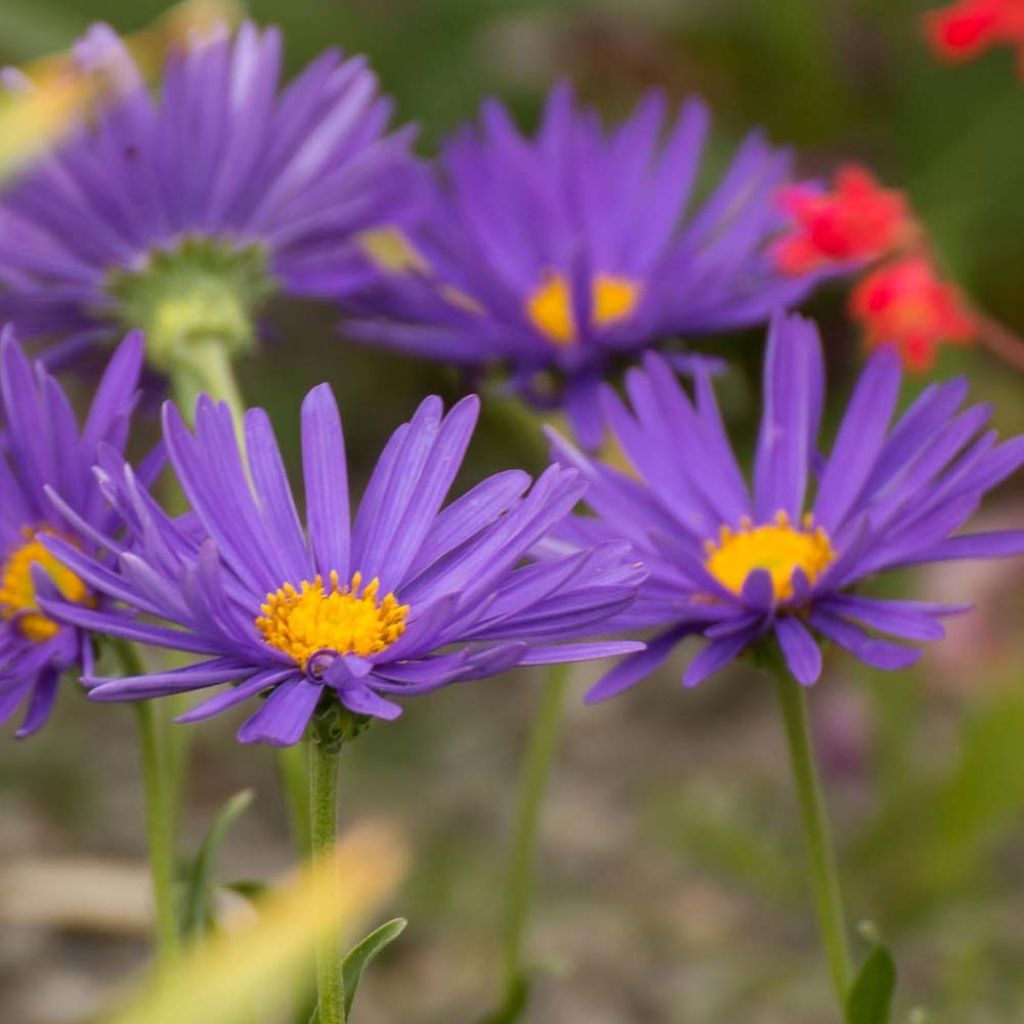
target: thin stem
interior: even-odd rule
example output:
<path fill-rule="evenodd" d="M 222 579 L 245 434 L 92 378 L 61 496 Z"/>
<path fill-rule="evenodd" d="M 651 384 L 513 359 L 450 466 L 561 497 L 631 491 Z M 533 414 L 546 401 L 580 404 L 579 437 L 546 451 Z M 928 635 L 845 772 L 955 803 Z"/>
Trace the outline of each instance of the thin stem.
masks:
<path fill-rule="evenodd" d="M 1024 340 L 999 321 L 974 307 L 970 313 L 978 328 L 978 337 L 981 343 L 998 357 L 1018 370 L 1024 371 Z"/>
<path fill-rule="evenodd" d="M 835 857 L 824 799 L 815 761 L 804 690 L 786 671 L 781 669 L 775 672 L 776 688 L 788 743 L 791 765 L 799 802 L 810 864 L 811 881 L 820 930 L 836 994 L 842 1011 L 849 990 L 852 974 L 847 932 Z"/>
<path fill-rule="evenodd" d="M 215 400 L 226 402 L 231 409 L 237 429 L 241 428 L 242 418 L 245 408 L 235 375 L 232 356 L 226 345 L 216 338 L 212 338 L 208 343 L 193 341 L 188 348 L 188 359 L 178 361 L 175 371 L 170 375 L 175 399 L 183 415 L 191 421 L 198 396 L 205 393 Z"/>
<path fill-rule="evenodd" d="M 533 894 L 535 865 L 542 806 L 552 771 L 564 716 L 570 669 L 569 664 L 556 664 L 551 666 L 543 692 L 540 707 L 534 721 L 521 773 L 517 812 L 508 874 L 505 905 L 504 948 L 505 997 L 507 1002 L 520 1001 L 523 984 L 524 938 L 528 913 Z"/>
<path fill-rule="evenodd" d="M 327 745 L 312 738 L 307 741 L 309 759 L 308 764 L 311 854 L 323 865 L 323 897 L 325 901 L 339 902 L 341 898 L 340 878 L 331 861 L 337 838 L 337 807 L 340 758 L 340 746 Z M 346 1019 L 344 985 L 342 973 L 342 952 L 339 937 L 335 932 L 319 945 L 316 955 L 316 968 L 318 999 L 318 1024 L 344 1024 Z"/>
<path fill-rule="evenodd" d="M 176 837 L 175 782 L 167 754 L 166 731 L 162 710 L 155 701 L 146 700 L 134 704 L 138 724 L 147 837 L 154 901 L 158 961 L 167 963 L 180 953 L 180 938 L 175 887 L 177 864 Z M 138 675 L 145 671 L 136 649 L 129 642 L 117 641 L 116 648 L 126 675 Z"/>

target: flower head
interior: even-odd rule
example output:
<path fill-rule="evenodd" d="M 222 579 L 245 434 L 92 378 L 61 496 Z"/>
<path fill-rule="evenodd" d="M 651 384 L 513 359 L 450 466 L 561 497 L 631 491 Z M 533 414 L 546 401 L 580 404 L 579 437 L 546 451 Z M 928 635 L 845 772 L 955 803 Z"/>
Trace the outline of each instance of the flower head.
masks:
<path fill-rule="evenodd" d="M 833 191 L 827 191 L 810 184 L 792 185 L 781 190 L 778 201 L 793 222 L 792 230 L 774 243 L 773 254 L 780 269 L 789 274 L 804 274 L 827 266 L 874 261 L 910 240 L 916 230 L 906 197 L 900 191 L 883 188 L 869 171 L 857 165 L 846 165 L 837 171 Z"/>
<path fill-rule="evenodd" d="M 50 362 L 125 327 L 145 329 L 148 359 L 161 370 L 172 371 L 194 341 L 215 339 L 232 351 L 252 344 L 254 314 L 270 291 L 334 299 L 362 283 L 371 269 L 357 238 L 362 231 L 402 218 L 415 175 L 406 150 L 408 132 L 385 136 L 391 103 L 377 93 L 376 79 L 361 57 L 343 61 L 335 51 L 324 54 L 281 90 L 281 36 L 275 28 L 261 31 L 248 22 L 233 36 L 222 30 L 197 34 L 171 52 L 160 93 L 154 98 L 122 41 L 107 26 L 95 26 L 75 50 L 81 62 L 96 66 L 113 79 L 117 95 L 52 155 L 21 177 L 0 198 L 0 315 L 13 321 L 24 337 L 48 337 L 55 342 L 46 354 Z"/>
<path fill-rule="evenodd" d="M 597 424 L 593 400 L 597 383 L 620 360 L 677 335 L 725 331 L 765 320 L 772 309 L 801 298 L 811 279 L 780 274 L 769 257 L 769 242 L 784 224 L 773 198 L 789 171 L 789 154 L 770 146 L 756 133 L 748 137 L 707 199 L 696 205 L 693 199 L 709 122 L 706 106 L 692 99 L 667 126 L 665 97 L 651 92 L 624 125 L 605 133 L 594 111 L 578 108 L 569 89 L 563 86 L 551 93 L 537 137 L 523 137 L 496 100 L 484 105 L 478 126 L 466 126 L 445 147 L 425 222 L 409 237 L 380 254 L 382 281 L 359 300 L 364 321 L 349 326 L 358 336 L 469 366 L 501 364 L 511 368 L 515 387 L 538 404 L 566 404 L 582 436 L 592 442 Z"/>
<path fill-rule="evenodd" d="M 578 660 L 637 650 L 632 642 L 571 642 L 598 632 L 606 619 L 629 605 L 644 574 L 627 544 L 615 539 L 551 562 L 521 564 L 532 548 L 577 502 L 586 486 L 576 472 L 552 466 L 531 487 L 528 475 L 514 470 L 493 476 L 442 509 L 475 425 L 479 400 L 470 396 L 443 416 L 439 398 L 428 398 L 386 445 L 350 527 L 348 483 L 340 418 L 330 389 L 324 384 L 309 393 L 302 409 L 302 444 L 307 516 L 303 530 L 268 419 L 261 409 L 247 412 L 244 427 L 248 466 L 238 446 L 228 407 L 200 399 L 193 434 L 171 404 L 164 406 L 164 435 L 171 462 L 194 514 L 171 520 L 140 486 L 129 466 L 106 452 L 100 467 L 105 494 L 129 528 L 130 547 L 105 536 L 102 542 L 118 556 L 113 571 L 65 539 L 47 538 L 47 547 L 77 576 L 124 607 L 98 612 L 55 596 L 46 606 L 60 620 L 205 657 L 190 667 L 114 681 L 88 680 L 97 699 L 139 699 L 235 683 L 182 716 L 186 722 L 202 719 L 250 698 L 266 697 L 240 731 L 238 739 L 282 745 L 297 742 L 317 708 L 340 704 L 354 714 L 390 719 L 401 711 L 390 697 L 428 692 L 449 683 L 488 676 L 516 665 Z M 57 497 L 70 525 L 86 529 Z"/>
<path fill-rule="evenodd" d="M 824 393 L 823 362 L 816 328 L 798 316 L 775 319 L 767 346 L 763 416 L 749 489 L 724 430 L 708 377 L 698 374 L 693 403 L 663 360 L 653 354 L 626 377 L 631 409 L 608 388 L 602 399 L 609 423 L 636 471 L 634 476 L 615 471 L 552 435 L 556 457 L 581 471 L 591 481 L 586 500 L 597 516 L 572 518 L 548 547 L 560 553 L 613 535 L 628 538 L 651 572 L 635 604 L 615 621 L 618 627 L 656 627 L 659 631 L 646 650 L 623 661 L 591 692 L 591 699 L 605 698 L 643 679 L 689 634 L 709 641 L 687 669 L 683 682 L 694 685 L 748 650 L 774 637 L 794 678 L 808 685 L 820 675 L 822 655 L 815 633 L 831 640 L 868 664 L 885 669 L 903 668 L 918 659 L 921 650 L 904 643 L 940 639 L 942 616 L 963 608 L 917 601 L 878 599 L 856 593 L 858 586 L 879 572 L 919 563 L 1024 553 L 1024 531 L 956 535 L 988 490 L 1024 463 L 1024 436 L 997 445 L 995 432 L 986 429 L 991 409 L 980 405 L 957 411 L 966 394 L 965 380 L 931 386 L 891 425 L 900 389 L 900 363 L 892 349 L 875 352 L 858 382 L 827 459 L 819 463 L 818 440 Z"/>
<path fill-rule="evenodd" d="M 929 38 L 938 55 L 950 61 L 963 61 L 972 59 L 994 45 L 1024 46 L 1024 2 L 1020 0 L 960 0 L 952 5 L 927 14 L 925 24 Z"/>
<path fill-rule="evenodd" d="M 864 327 L 866 343 L 872 349 L 882 345 L 895 345 L 907 367 L 915 371 L 926 371 L 934 365 L 937 350 L 941 344 L 963 345 L 973 341 L 978 330 L 956 287 L 938 278 L 930 262 L 924 257 L 915 256 L 882 265 L 864 277 L 856 286 L 850 296 L 850 312 Z"/>
<path fill-rule="evenodd" d="M 47 540 L 63 538 L 84 556 L 98 557 L 95 545 L 87 536 L 73 538 L 66 522 L 56 514 L 46 494 L 46 487 L 58 487 L 76 518 L 93 530 L 110 531 L 115 522 L 91 470 L 101 449 L 118 453 L 126 442 L 131 411 L 135 403 L 142 358 L 141 340 L 136 336 L 125 340 L 109 363 L 83 427 L 79 427 L 61 386 L 38 365 L 33 367 L 23 355 L 8 328 L 0 341 L 0 393 L 4 430 L 0 462 L 0 490 L 3 496 L 0 526 L 0 722 L 6 722 L 27 701 L 27 711 L 18 736 L 34 733 L 49 716 L 63 672 L 74 667 L 90 673 L 93 657 L 87 630 L 58 622 L 40 607 L 45 595 L 59 598 L 93 614 L 103 599 L 80 575 L 57 560 L 46 547 Z"/>

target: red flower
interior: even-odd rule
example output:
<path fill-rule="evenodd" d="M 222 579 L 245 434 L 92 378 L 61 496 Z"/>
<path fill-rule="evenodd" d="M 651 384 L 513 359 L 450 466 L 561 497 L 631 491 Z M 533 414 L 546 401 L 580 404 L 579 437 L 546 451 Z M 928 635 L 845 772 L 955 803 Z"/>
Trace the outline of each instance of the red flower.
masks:
<path fill-rule="evenodd" d="M 863 278 L 850 295 L 850 314 L 864 324 L 866 342 L 871 349 L 883 344 L 896 344 L 905 364 L 911 370 L 924 371 L 933 367 L 937 349 L 941 344 L 966 344 L 973 340 L 977 332 L 977 326 L 958 291 L 954 286 L 939 279 L 929 261 L 922 257 L 912 257 L 883 265 Z"/>
<path fill-rule="evenodd" d="M 960 0 L 949 7 L 933 12 L 926 16 L 925 25 L 933 47 L 940 56 L 951 61 L 968 61 L 993 45 L 1004 44 L 1024 46 L 1024 0 Z M 1020 56 L 1024 63 L 1024 48 Z"/>
<path fill-rule="evenodd" d="M 786 273 L 801 274 L 823 266 L 854 261 L 870 261 L 881 257 L 908 240 L 914 232 L 914 224 L 905 196 L 899 191 L 883 188 L 869 171 L 857 165 L 844 165 L 836 174 L 833 192 L 824 192 L 806 185 L 792 186 L 780 191 L 779 204 L 795 220 L 794 230 L 774 243 L 773 256 L 777 266 Z"/>

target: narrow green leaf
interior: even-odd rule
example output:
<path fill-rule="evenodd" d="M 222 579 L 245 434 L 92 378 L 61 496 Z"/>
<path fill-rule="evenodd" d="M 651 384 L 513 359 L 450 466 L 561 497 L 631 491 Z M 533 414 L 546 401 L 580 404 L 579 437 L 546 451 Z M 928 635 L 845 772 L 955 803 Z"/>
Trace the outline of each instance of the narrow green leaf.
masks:
<path fill-rule="evenodd" d="M 254 901 L 264 896 L 270 887 L 268 882 L 249 879 L 240 879 L 234 881 L 221 883 L 221 887 L 237 894 L 250 901 Z"/>
<path fill-rule="evenodd" d="M 204 931 L 211 916 L 212 895 L 215 884 L 214 876 L 217 854 L 226 836 L 236 821 L 252 802 L 253 794 L 251 790 L 244 790 L 229 799 L 224 805 L 205 836 L 195 859 L 185 870 L 182 915 L 182 927 L 186 936 L 195 937 Z"/>
<path fill-rule="evenodd" d="M 891 1006 L 896 984 L 896 970 L 892 956 L 884 946 L 876 945 L 865 960 L 849 992 L 845 1012 L 845 1024 L 890 1024 Z"/>
<path fill-rule="evenodd" d="M 350 1014 L 354 997 L 364 969 L 380 952 L 401 935 L 408 923 L 405 918 L 396 918 L 382 925 L 364 938 L 346 954 L 342 964 L 346 1018 Z"/>
<path fill-rule="evenodd" d="M 507 990 L 503 1004 L 478 1022 L 478 1024 L 514 1024 L 522 1018 L 526 1010 L 529 999 L 530 989 L 530 982 L 528 976 L 522 975 Z"/>

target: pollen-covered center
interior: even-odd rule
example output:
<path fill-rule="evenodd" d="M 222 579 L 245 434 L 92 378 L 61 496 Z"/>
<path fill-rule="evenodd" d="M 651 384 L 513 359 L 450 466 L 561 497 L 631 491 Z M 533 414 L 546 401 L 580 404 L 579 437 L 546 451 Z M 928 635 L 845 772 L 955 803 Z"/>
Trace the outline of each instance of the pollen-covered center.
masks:
<path fill-rule="evenodd" d="M 327 587 L 319 574 L 311 581 L 303 581 L 297 590 L 290 582 L 268 595 L 255 622 L 267 643 L 288 655 L 303 669 L 314 654 L 325 651 L 366 656 L 378 653 L 393 644 L 404 632 L 409 606 L 400 604 L 392 592 L 378 600 L 379 580 L 375 578 L 363 587 L 361 573 L 354 573 L 349 587 L 340 586 L 337 572 L 331 572 Z"/>
<path fill-rule="evenodd" d="M 810 516 L 805 517 L 802 528 L 794 527 L 784 511 L 779 511 L 773 523 L 756 526 L 744 518 L 738 531 L 722 525 L 717 541 L 708 540 L 705 545 L 707 555 L 705 566 L 710 574 L 728 590 L 739 595 L 749 574 L 758 569 L 766 570 L 771 576 L 775 601 L 785 601 L 793 596 L 792 574 L 799 568 L 813 584 L 837 557 L 827 534 L 822 527 L 814 528 Z"/>
<path fill-rule="evenodd" d="M 530 322 L 553 343 L 559 346 L 568 346 L 579 340 L 570 284 L 563 274 L 551 271 L 547 273 L 539 286 L 532 292 L 527 301 L 526 310 Z M 597 274 L 592 281 L 590 300 L 592 325 L 598 327 L 610 326 L 630 316 L 635 310 L 640 298 L 640 285 L 624 277 L 607 274 Z"/>
<path fill-rule="evenodd" d="M 61 627 L 39 610 L 31 569 L 36 565 L 48 574 L 61 594 L 69 601 L 83 604 L 89 597 L 88 587 L 76 574 L 61 563 L 44 547 L 38 536 L 48 531 L 25 528 L 25 542 L 9 551 L 0 570 L 0 620 L 15 621 L 16 628 L 28 639 L 37 643 L 53 638 Z"/>

